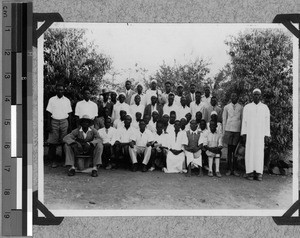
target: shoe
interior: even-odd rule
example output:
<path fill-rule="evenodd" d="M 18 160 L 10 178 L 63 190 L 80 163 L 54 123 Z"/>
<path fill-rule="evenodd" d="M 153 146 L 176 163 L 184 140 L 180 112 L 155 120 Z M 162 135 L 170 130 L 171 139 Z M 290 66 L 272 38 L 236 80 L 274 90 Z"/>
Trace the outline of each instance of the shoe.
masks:
<path fill-rule="evenodd" d="M 74 176 L 75 174 L 75 169 L 70 169 L 68 172 L 68 176 Z"/>
<path fill-rule="evenodd" d="M 147 171 L 147 166 L 145 165 L 143 165 L 142 172 L 147 172 L 148 170 Z"/>
<path fill-rule="evenodd" d="M 231 170 L 229 170 L 226 172 L 226 176 L 230 176 L 232 174 Z"/>
<path fill-rule="evenodd" d="M 134 163 L 132 167 L 132 172 L 136 172 L 138 169 L 138 164 L 136 163 Z"/>
<path fill-rule="evenodd" d="M 236 171 L 233 171 L 233 175 L 237 177 L 241 176 L 239 175 L 241 174 Z"/>
<path fill-rule="evenodd" d="M 262 174 L 258 174 L 257 176 L 257 180 L 260 181 L 262 181 Z"/>
<path fill-rule="evenodd" d="M 112 169 L 112 165 L 109 164 L 105 169 L 108 170 Z"/>
<path fill-rule="evenodd" d="M 213 177 L 213 172 L 211 171 L 209 171 L 208 174 L 209 177 Z"/>
<path fill-rule="evenodd" d="M 92 170 L 92 172 L 91 176 L 94 177 L 98 177 L 98 173 L 97 170 Z"/>
<path fill-rule="evenodd" d="M 153 171 L 156 169 L 153 167 L 151 167 L 148 171 L 152 172 Z"/>
<path fill-rule="evenodd" d="M 245 177 L 249 180 L 253 180 L 254 179 L 253 174 L 249 174 Z"/>
<path fill-rule="evenodd" d="M 58 166 L 58 164 L 54 162 L 53 162 L 51 166 L 53 168 L 57 168 Z"/>
<path fill-rule="evenodd" d="M 167 168 L 164 167 L 162 170 L 164 173 L 167 173 Z"/>
<path fill-rule="evenodd" d="M 218 172 L 220 171 L 216 172 L 216 176 L 219 178 L 223 177 L 222 176 L 220 172 Z"/>

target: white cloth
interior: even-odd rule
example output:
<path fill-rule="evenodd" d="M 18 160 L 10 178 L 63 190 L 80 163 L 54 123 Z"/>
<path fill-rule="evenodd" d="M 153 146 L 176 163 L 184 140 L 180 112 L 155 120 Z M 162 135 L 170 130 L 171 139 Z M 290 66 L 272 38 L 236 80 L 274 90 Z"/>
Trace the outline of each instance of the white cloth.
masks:
<path fill-rule="evenodd" d="M 166 160 L 167 168 L 163 171 L 166 173 L 179 173 L 184 172 L 185 157 L 185 153 L 183 152 L 177 155 L 175 155 L 170 151 L 168 151 Z M 188 141 L 186 134 L 186 132 L 180 131 L 179 131 L 177 135 L 178 136 L 175 136 L 175 132 L 167 136 L 167 140 L 168 148 L 178 150 L 183 150 L 183 145 L 187 145 Z"/>
<path fill-rule="evenodd" d="M 199 110 L 202 114 L 203 117 L 205 106 L 206 104 L 202 102 L 201 102 L 197 105 L 195 101 L 194 101 L 190 103 L 190 108 L 192 116 L 192 119 L 195 119 L 196 118 L 196 114 Z"/>
<path fill-rule="evenodd" d="M 77 103 L 75 109 L 75 115 L 79 117 L 80 118 L 82 118 L 82 116 L 87 115 L 93 120 L 94 118 L 98 116 L 98 108 L 97 104 L 91 101 L 92 100 L 87 101 L 83 100 L 78 102 Z"/>
<path fill-rule="evenodd" d="M 112 115 L 112 119 L 113 121 L 120 118 L 120 111 L 123 110 L 127 112 L 128 115 L 130 111 L 130 106 L 126 103 L 125 102 L 121 103 L 118 102 L 114 105 Z M 132 120 L 134 117 L 134 115 L 131 116 L 133 117 Z"/>
<path fill-rule="evenodd" d="M 153 134 L 153 141 L 158 143 L 159 144 L 164 147 L 168 147 L 168 134 L 163 133 L 160 135 L 159 136 L 156 132 L 154 133 Z"/>
<path fill-rule="evenodd" d="M 191 166 L 192 165 L 196 167 L 202 167 L 202 154 L 201 156 L 202 151 L 201 149 L 195 153 L 189 152 L 190 151 L 185 151 L 185 153 L 187 161 L 187 164 L 188 166 L 191 162 Z"/>
<path fill-rule="evenodd" d="M 63 96 L 60 99 L 58 96 L 50 97 L 46 110 L 52 114 L 51 116 L 53 119 L 60 120 L 68 118 L 68 113 L 71 113 L 72 111 L 71 104 L 69 99 Z"/>
<path fill-rule="evenodd" d="M 211 94 L 209 97 L 207 97 L 204 95 L 202 95 L 201 98 L 201 102 L 202 102 L 207 106 L 209 106 L 211 101 L 211 96 L 212 98 Z"/>
<path fill-rule="evenodd" d="M 175 117 L 179 120 L 182 118 L 185 118 L 185 116 L 187 113 L 191 113 L 191 111 L 190 107 L 186 106 L 184 108 L 181 104 L 178 109 L 178 112 L 175 113 L 179 114 Z"/>
<path fill-rule="evenodd" d="M 256 105 L 257 104 L 253 103 L 248 104 L 244 107 L 242 124 L 241 135 L 247 135 L 246 143 L 245 162 L 246 169 L 246 173 L 250 173 L 254 171 L 258 173 L 263 173 L 264 158 L 264 136 L 270 136 L 270 112 L 268 106 L 260 102 Z"/>
<path fill-rule="evenodd" d="M 139 128 L 139 122 L 138 122 L 134 119 L 133 121 L 132 119 L 131 127 L 132 127 L 138 130 Z"/>
<path fill-rule="evenodd" d="M 121 119 L 117 119 L 113 122 L 113 126 L 116 130 L 117 129 L 124 126 L 124 121 L 121 121 Z"/>
<path fill-rule="evenodd" d="M 230 103 L 224 107 L 223 113 L 222 118 L 223 116 L 223 130 L 225 131 L 236 132 L 240 132 L 241 130 L 242 121 L 243 113 L 243 107 L 238 103 L 234 104 Z"/>
<path fill-rule="evenodd" d="M 148 125 L 147 126 L 149 130 L 153 133 L 157 132 L 156 131 L 156 122 L 153 122 L 153 120 L 150 120 Z"/>
<path fill-rule="evenodd" d="M 174 100 L 174 104 L 176 104 L 179 108 L 181 106 L 180 99 L 181 101 L 181 97 L 177 95 L 175 95 Z"/>
<path fill-rule="evenodd" d="M 179 108 L 174 102 L 171 107 L 170 105 L 169 107 L 168 103 L 164 105 L 163 108 L 163 114 L 168 114 L 170 117 L 170 112 L 173 111 L 177 112 L 176 113 L 176 120 L 178 116 L 178 114 L 177 116 L 179 109 Z"/>
<path fill-rule="evenodd" d="M 131 119 L 136 119 L 136 112 L 140 112 L 142 114 L 141 118 L 143 118 L 143 117 L 145 106 L 141 104 L 139 106 L 135 104 L 131 105 L 130 104 L 130 109 L 129 111 L 133 118 Z"/>
<path fill-rule="evenodd" d="M 200 138 L 203 144 L 203 146 L 214 147 L 219 147 L 223 146 L 222 141 L 222 134 L 217 133 L 217 131 L 214 133 L 213 134 L 210 130 L 202 139 L 200 135 Z M 210 151 L 206 151 L 206 154 L 210 157 L 220 157 L 220 154 L 216 154 Z"/>
<path fill-rule="evenodd" d="M 111 127 L 110 126 L 107 130 L 105 127 L 98 130 L 98 132 L 100 137 L 103 141 L 103 144 L 107 143 L 111 143 L 109 144 L 114 145 L 116 137 L 117 130 L 115 128 Z"/>
<path fill-rule="evenodd" d="M 217 133 L 222 134 L 223 134 L 222 123 L 218 122 L 217 123 L 217 128 L 216 129 Z M 210 131 L 210 122 L 208 122 L 207 125 L 207 130 Z"/>
<path fill-rule="evenodd" d="M 147 104 L 146 96 L 143 92 L 140 96 L 141 99 L 140 104 L 141 106 L 142 104 L 145 108 Z M 132 95 L 130 105 L 134 105 L 135 103 L 134 99 L 135 97 L 138 93 L 136 93 Z"/>
<path fill-rule="evenodd" d="M 137 130 L 131 126 L 127 129 L 126 129 L 125 126 L 118 128 L 116 134 L 116 141 L 118 141 L 122 143 L 128 143 L 134 140 L 135 140 L 135 135 Z"/>
<path fill-rule="evenodd" d="M 154 90 L 148 89 L 146 92 L 146 105 L 151 104 L 151 97 L 154 96 L 155 96 L 159 99 L 161 99 L 162 92 L 160 92 L 162 91 L 158 89 Z"/>
<path fill-rule="evenodd" d="M 168 124 L 168 126 L 166 130 L 166 134 L 170 134 L 174 133 L 175 130 L 174 125 L 175 124 Z"/>
<path fill-rule="evenodd" d="M 132 141 L 133 139 L 136 143 L 136 146 L 143 146 L 145 147 L 147 143 L 153 141 L 153 135 L 151 131 L 147 129 L 144 129 L 146 130 L 142 133 L 140 130 L 136 130 L 133 136 L 132 137 Z"/>

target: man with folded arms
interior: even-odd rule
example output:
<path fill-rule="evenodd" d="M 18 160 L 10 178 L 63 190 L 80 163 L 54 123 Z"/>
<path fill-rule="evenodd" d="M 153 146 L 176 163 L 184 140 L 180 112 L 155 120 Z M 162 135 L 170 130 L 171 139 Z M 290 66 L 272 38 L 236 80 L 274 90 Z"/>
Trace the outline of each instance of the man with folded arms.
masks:
<path fill-rule="evenodd" d="M 137 172 L 138 166 L 137 156 L 143 156 L 142 165 L 142 172 L 146 172 L 147 170 L 147 165 L 150 159 L 153 139 L 153 135 L 150 130 L 146 129 L 146 124 L 144 120 L 139 121 L 139 130 L 135 132 L 134 139 L 133 138 L 134 146 L 129 146 L 129 153 L 132 161 L 133 167 L 133 172 Z"/>
<path fill-rule="evenodd" d="M 68 172 L 68 176 L 75 176 L 75 156 L 83 154 L 87 155 L 92 154 L 93 156 L 93 162 L 92 177 L 98 177 L 97 168 L 101 163 L 101 156 L 103 151 L 103 147 L 102 140 L 99 135 L 97 130 L 91 127 L 93 120 L 87 115 L 83 115 L 83 117 L 79 119 L 80 127 L 75 129 L 70 133 L 63 138 L 63 140 L 66 144 L 65 145 L 66 160 L 65 165 L 70 167 Z"/>

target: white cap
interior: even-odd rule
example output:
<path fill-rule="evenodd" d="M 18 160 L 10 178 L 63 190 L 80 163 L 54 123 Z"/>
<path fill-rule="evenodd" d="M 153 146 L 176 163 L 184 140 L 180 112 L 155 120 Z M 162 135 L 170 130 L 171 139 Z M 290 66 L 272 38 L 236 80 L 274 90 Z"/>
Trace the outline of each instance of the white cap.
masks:
<path fill-rule="evenodd" d="M 258 88 L 257 88 L 253 90 L 253 93 L 258 92 L 261 94 L 261 90 Z"/>
<path fill-rule="evenodd" d="M 217 115 L 217 112 L 216 111 L 212 111 L 211 114 L 212 115 Z"/>
<path fill-rule="evenodd" d="M 156 79 L 152 79 L 151 82 L 152 83 L 153 82 L 157 83 L 157 80 Z"/>

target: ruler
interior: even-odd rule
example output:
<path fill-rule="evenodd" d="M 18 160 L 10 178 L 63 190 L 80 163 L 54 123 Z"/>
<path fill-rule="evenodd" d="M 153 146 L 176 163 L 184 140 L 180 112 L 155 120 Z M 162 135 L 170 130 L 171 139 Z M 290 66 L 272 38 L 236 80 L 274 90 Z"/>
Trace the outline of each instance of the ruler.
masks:
<path fill-rule="evenodd" d="M 2 170 L 2 235 L 7 236 L 27 236 L 33 232 L 27 227 L 31 221 L 28 209 L 31 211 L 31 194 L 28 193 L 28 182 L 33 175 L 28 173 L 28 155 L 30 150 L 27 143 L 31 140 L 28 136 L 28 120 L 27 115 L 31 114 L 31 107 L 27 107 L 30 103 L 27 97 L 27 92 L 33 93 L 30 89 L 32 84 L 28 86 L 28 74 L 31 78 L 32 58 L 32 3 L 12 2 L 3 2 L 2 5 L 2 68 L 2 123 Z"/>

